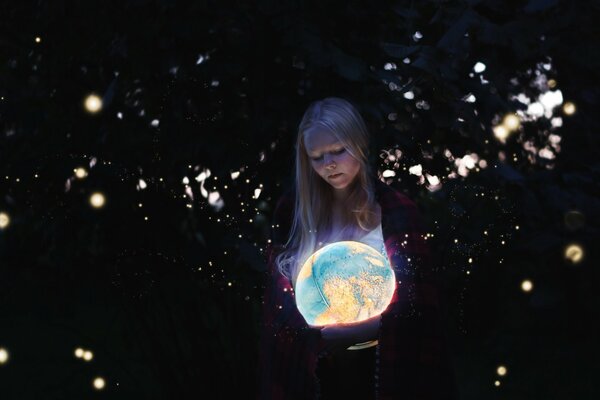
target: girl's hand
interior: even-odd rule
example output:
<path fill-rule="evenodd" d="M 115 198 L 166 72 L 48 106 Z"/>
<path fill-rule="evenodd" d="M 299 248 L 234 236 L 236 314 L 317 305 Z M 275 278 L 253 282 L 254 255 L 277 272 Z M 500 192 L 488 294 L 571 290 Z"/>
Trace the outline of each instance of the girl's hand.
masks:
<path fill-rule="evenodd" d="M 378 315 L 367 320 L 355 323 L 340 324 L 328 325 L 321 328 L 321 336 L 325 343 L 324 351 L 331 352 L 336 352 L 340 350 L 344 350 L 353 345 L 359 343 L 377 339 L 380 321 L 380 316 Z"/>

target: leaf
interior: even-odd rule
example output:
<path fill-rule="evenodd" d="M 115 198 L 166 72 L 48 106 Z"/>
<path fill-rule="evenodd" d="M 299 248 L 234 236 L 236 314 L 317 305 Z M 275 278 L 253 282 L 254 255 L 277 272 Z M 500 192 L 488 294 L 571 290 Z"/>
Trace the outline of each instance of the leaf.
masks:
<path fill-rule="evenodd" d="M 453 24 L 437 43 L 437 48 L 443 48 L 446 52 L 454 54 L 460 52 L 459 44 L 464 39 L 464 35 L 471 26 L 478 22 L 479 18 L 479 15 L 471 9 L 467 9 L 463 15 L 458 20 L 455 24 Z"/>
<path fill-rule="evenodd" d="M 508 181 L 515 183 L 524 183 L 524 177 L 515 169 L 511 166 L 503 162 L 499 162 L 494 169 L 495 174 L 496 174 Z"/>
<path fill-rule="evenodd" d="M 352 81 L 359 81 L 364 76 L 367 69 L 366 64 L 361 60 L 359 58 L 350 56 L 337 47 L 331 46 L 331 57 L 338 73 L 345 78 Z"/>
<path fill-rule="evenodd" d="M 422 47 L 417 45 L 413 46 L 408 46 L 391 43 L 382 43 L 382 49 L 390 56 L 399 59 L 403 59 L 419 50 Z"/>
<path fill-rule="evenodd" d="M 530 0 L 528 4 L 524 7 L 524 11 L 528 13 L 531 13 L 543 11 L 549 8 L 556 6 L 558 2 L 557 0 Z"/>
<path fill-rule="evenodd" d="M 428 46 L 424 46 L 421 50 L 418 57 L 411 65 L 416 68 L 423 70 L 433 75 L 438 75 L 439 56 L 438 52 L 434 47 Z"/>
<path fill-rule="evenodd" d="M 418 11 L 412 8 L 405 8 L 398 6 L 394 6 L 396 7 L 392 7 L 393 11 L 397 14 L 407 19 L 415 19 L 419 17 L 419 15 Z"/>

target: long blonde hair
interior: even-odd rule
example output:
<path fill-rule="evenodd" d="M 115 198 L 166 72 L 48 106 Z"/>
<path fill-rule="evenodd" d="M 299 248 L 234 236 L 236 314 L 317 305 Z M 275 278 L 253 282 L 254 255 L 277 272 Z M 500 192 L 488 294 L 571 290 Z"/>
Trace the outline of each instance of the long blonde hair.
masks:
<path fill-rule="evenodd" d="M 275 259 L 278 270 L 295 284 L 296 279 L 304 261 L 327 241 L 342 240 L 351 240 L 359 235 L 376 227 L 378 223 L 374 211 L 376 203 L 372 170 L 369 164 L 369 134 L 362 117 L 353 104 L 343 98 L 329 97 L 311 103 L 305 112 L 299 125 L 295 150 L 295 205 L 289 238 L 285 244 L 284 249 Z M 312 168 L 304 143 L 304 137 L 309 131 L 330 131 L 360 164 L 359 173 L 349 189 L 349 194 L 345 202 L 347 206 L 342 209 L 342 217 L 343 229 L 338 232 L 331 232 L 331 217 L 333 205 L 333 189 Z"/>

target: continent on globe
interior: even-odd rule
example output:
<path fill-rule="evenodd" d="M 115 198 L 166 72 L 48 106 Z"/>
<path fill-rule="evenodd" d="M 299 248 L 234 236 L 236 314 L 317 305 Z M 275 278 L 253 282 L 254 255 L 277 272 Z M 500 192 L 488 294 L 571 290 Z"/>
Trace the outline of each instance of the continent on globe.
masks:
<path fill-rule="evenodd" d="M 295 296 L 298 309 L 310 326 L 321 326 L 339 323 L 359 322 L 380 314 L 386 309 L 392 298 L 395 288 L 395 277 L 387 256 L 368 245 L 355 241 L 341 241 L 326 245 L 310 256 L 302 266 L 296 283 Z"/>

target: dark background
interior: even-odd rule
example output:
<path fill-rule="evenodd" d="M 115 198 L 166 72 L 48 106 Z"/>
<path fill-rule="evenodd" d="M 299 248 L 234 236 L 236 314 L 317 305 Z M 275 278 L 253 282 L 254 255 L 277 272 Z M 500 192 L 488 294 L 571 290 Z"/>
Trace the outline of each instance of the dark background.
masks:
<path fill-rule="evenodd" d="M 297 125 L 309 102 L 327 96 L 345 97 L 357 104 L 372 134 L 372 162 L 379 171 L 395 170 L 395 177 L 382 178 L 417 201 L 431 236 L 429 241 L 442 279 L 446 324 L 462 399 L 597 399 L 597 319 L 599 172 L 598 158 L 600 42 L 598 1 L 293 1 L 134 1 L 114 2 L 3 2 L 0 6 L 0 211 L 11 220 L 0 229 L 0 348 L 9 356 L 0 366 L 1 398 L 109 399 L 228 398 L 238 389 L 250 398 L 254 391 L 260 299 L 265 277 L 264 251 L 274 204 L 290 178 Z M 563 101 L 538 118 L 522 118 L 520 127 L 503 144 L 492 131 L 506 113 L 530 114 L 524 100 L 559 90 Z M 92 92 L 103 98 L 101 112 L 87 113 L 83 102 Z M 579 244 L 584 257 L 576 263 L 564 257 L 567 246 Z M 419 163 L 426 174 L 442 179 L 439 187 L 408 170 Z M 94 191 L 103 193 L 107 202 L 100 209 L 89 206 Z M 90 361 L 74 356 L 77 347 L 94 352 Z M 476 156 L 476 166 L 459 167 L 464 155 Z M 107 385 L 98 391 L 91 382 L 101 376 Z M 534 283 L 531 292 L 520 289 L 524 279 Z M 566 101 L 576 106 L 574 115 L 563 111 Z M 79 180 L 73 170 L 82 167 L 88 174 Z M 485 71 L 473 72 L 476 62 L 485 63 Z M 392 161 L 385 154 L 401 155 Z M 501 364 L 508 372 L 498 375 Z"/>

